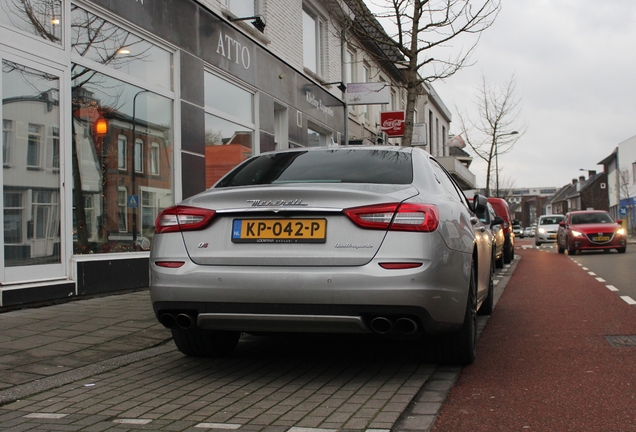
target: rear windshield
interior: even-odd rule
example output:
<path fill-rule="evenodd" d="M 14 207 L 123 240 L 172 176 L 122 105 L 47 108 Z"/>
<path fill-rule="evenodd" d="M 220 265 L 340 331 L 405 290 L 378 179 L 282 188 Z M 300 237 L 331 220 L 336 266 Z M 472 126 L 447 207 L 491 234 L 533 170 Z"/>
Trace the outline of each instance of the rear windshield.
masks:
<path fill-rule="evenodd" d="M 552 216 L 550 217 L 542 217 L 539 222 L 539 225 L 556 225 L 560 223 L 560 222 L 564 220 L 564 216 Z"/>
<path fill-rule="evenodd" d="M 384 150 L 339 148 L 325 151 L 301 151 L 266 154 L 249 159 L 229 173 L 217 183 L 216 188 L 253 185 L 295 183 L 364 183 L 387 184 L 412 184 L 413 173 L 410 153 Z"/>
<path fill-rule="evenodd" d="M 571 220 L 571 224 L 584 224 L 607 223 L 613 223 L 614 221 L 610 215 L 606 213 L 587 213 L 583 214 L 573 214 Z"/>

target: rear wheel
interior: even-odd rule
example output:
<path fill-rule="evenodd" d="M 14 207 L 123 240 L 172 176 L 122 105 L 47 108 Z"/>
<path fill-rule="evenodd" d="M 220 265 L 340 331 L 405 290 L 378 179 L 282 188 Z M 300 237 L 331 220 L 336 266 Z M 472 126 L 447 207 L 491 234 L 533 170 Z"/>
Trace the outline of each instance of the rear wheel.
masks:
<path fill-rule="evenodd" d="M 623 248 L 619 248 L 617 249 L 618 253 L 625 253 L 626 251 L 626 247 L 621 247 Z"/>
<path fill-rule="evenodd" d="M 462 326 L 458 332 L 450 335 L 445 335 L 434 338 L 430 343 L 431 353 L 435 362 L 440 364 L 453 365 L 467 365 L 473 363 L 475 356 L 475 350 L 477 335 L 477 289 L 474 262 L 473 262 L 471 268 L 470 282 L 466 309 L 464 319 Z"/>
<path fill-rule="evenodd" d="M 506 243 L 504 244 L 503 261 L 506 264 L 510 264 L 514 258 L 514 248 L 511 242 Z"/>
<path fill-rule="evenodd" d="M 232 353 L 239 340 L 241 332 L 235 331 L 215 331 L 193 330 L 184 330 L 175 326 L 172 330 L 173 340 L 179 351 L 188 356 L 197 357 L 225 357 Z"/>

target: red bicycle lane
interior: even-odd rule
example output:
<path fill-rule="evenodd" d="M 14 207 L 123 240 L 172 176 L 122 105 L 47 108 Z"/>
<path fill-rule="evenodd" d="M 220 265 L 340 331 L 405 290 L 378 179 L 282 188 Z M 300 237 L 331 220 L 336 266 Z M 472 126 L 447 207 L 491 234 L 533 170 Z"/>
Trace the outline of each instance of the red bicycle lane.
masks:
<path fill-rule="evenodd" d="M 517 250 L 522 258 L 497 304 L 477 344 L 477 356 L 474 364 L 464 368 L 441 409 L 431 431 L 636 431 L 636 346 L 611 346 L 612 336 L 636 336 L 636 308 L 629 305 L 582 269 L 567 256 L 533 249 Z"/>

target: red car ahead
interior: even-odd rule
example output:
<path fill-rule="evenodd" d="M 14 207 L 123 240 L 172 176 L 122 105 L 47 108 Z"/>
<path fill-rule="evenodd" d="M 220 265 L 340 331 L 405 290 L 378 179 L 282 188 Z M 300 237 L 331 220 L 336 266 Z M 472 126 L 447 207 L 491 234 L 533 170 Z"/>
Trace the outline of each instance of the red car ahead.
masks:
<path fill-rule="evenodd" d="M 610 249 L 615 249 L 620 253 L 625 253 L 627 241 L 625 229 L 620 224 L 620 220 L 615 221 L 608 212 L 597 210 L 589 210 L 587 211 L 573 211 L 566 214 L 565 220 L 560 223 L 557 234 L 557 245 L 559 253 L 563 253 L 567 248 L 569 255 L 574 255 L 577 251 L 588 250 L 603 250 L 608 253 Z"/>

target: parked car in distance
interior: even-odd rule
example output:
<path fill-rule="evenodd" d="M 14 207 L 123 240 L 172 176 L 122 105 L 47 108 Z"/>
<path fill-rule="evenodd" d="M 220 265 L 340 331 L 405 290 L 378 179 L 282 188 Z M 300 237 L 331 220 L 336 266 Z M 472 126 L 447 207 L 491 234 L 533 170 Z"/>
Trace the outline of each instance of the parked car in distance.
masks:
<path fill-rule="evenodd" d="M 559 223 L 565 219 L 564 215 L 558 215 L 551 214 L 540 216 L 537 223 L 537 231 L 535 237 L 535 245 L 539 246 L 544 243 L 556 242 Z"/>
<path fill-rule="evenodd" d="M 534 237 L 535 233 L 535 229 L 533 226 L 529 226 L 524 229 L 524 232 L 523 237 Z"/>
<path fill-rule="evenodd" d="M 495 264 L 496 268 L 503 268 L 504 264 L 504 253 L 505 239 L 503 227 L 504 219 L 497 215 L 491 204 L 487 202 L 487 208 L 482 212 L 477 213 L 482 223 L 488 227 L 492 234 L 493 240 L 492 239 L 493 249 L 493 261 Z"/>
<path fill-rule="evenodd" d="M 516 224 L 514 225 L 513 226 L 513 233 L 517 236 L 521 238 L 523 238 L 524 231 L 520 224 Z"/>
<path fill-rule="evenodd" d="M 495 197 L 489 197 L 487 201 L 491 204 L 497 215 L 501 217 L 504 221 L 502 225 L 503 228 L 505 241 L 504 246 L 504 263 L 508 264 L 511 263 L 514 258 L 514 249 L 515 235 L 512 228 L 515 221 L 512 217 L 508 204 L 504 199 Z"/>
<path fill-rule="evenodd" d="M 575 255 L 578 251 L 591 250 L 602 250 L 608 253 L 611 249 L 615 249 L 620 253 L 625 253 L 627 244 L 626 231 L 622 226 L 620 220 L 614 220 L 608 212 L 599 210 L 587 210 L 585 211 L 573 211 L 566 214 L 564 220 L 560 222 L 557 234 L 557 247 L 559 253 L 564 253 L 566 249 L 570 255 Z"/>
<path fill-rule="evenodd" d="M 156 219 L 155 235 L 150 254 L 150 295 L 157 320 L 172 331 L 173 342 L 181 352 L 189 356 L 214 357 L 230 355 L 243 332 L 358 334 L 410 339 L 437 363 L 464 365 L 474 361 L 476 338 L 476 313 L 493 311 L 492 237 L 488 229 L 475 214 L 486 209 L 487 199 L 478 194 L 470 202 L 447 171 L 427 152 L 418 148 L 389 146 L 328 146 L 284 150 L 252 156 L 225 175 L 213 187 L 161 212 Z"/>

